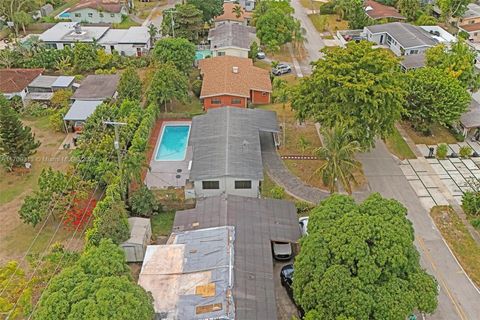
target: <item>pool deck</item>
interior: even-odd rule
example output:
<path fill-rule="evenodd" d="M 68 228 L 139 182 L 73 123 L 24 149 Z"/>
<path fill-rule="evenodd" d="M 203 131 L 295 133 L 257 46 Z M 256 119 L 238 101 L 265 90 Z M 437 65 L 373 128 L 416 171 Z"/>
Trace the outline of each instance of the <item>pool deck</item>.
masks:
<path fill-rule="evenodd" d="M 155 161 L 155 151 L 157 150 L 163 126 L 169 124 L 176 124 L 174 125 L 186 124 L 191 125 L 191 120 L 172 120 L 162 119 L 157 121 L 157 122 L 150 138 L 149 165 L 149 170 L 147 170 L 144 181 L 149 189 L 163 189 L 171 187 L 178 188 L 184 187 L 187 179 L 189 178 L 189 173 L 188 166 L 193 154 L 190 146 L 187 147 L 185 159 L 182 161 Z"/>

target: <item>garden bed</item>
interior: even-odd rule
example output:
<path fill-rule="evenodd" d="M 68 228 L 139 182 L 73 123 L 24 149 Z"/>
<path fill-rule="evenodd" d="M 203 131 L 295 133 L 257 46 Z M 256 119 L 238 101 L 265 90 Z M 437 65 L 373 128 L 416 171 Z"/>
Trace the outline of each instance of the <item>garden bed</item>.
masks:
<path fill-rule="evenodd" d="M 475 282 L 477 286 L 480 286 L 480 246 L 478 245 L 470 234 L 466 227 L 453 209 L 447 206 L 439 206 L 432 208 L 430 214 L 443 237 L 447 242 L 449 246 L 467 274 Z"/>

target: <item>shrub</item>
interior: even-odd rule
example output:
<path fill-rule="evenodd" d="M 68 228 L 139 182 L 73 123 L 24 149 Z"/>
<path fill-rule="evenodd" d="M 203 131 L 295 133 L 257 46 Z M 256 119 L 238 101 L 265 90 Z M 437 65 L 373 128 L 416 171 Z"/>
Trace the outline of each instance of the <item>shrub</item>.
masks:
<path fill-rule="evenodd" d="M 50 114 L 53 112 L 52 109 L 50 109 L 44 104 L 37 102 L 30 102 L 24 106 L 21 112 L 23 116 L 40 117 L 45 116 Z"/>
<path fill-rule="evenodd" d="M 480 214 L 480 192 L 468 191 L 470 192 L 465 192 L 462 197 L 462 206 L 465 212 L 469 215 L 475 215 L 475 216 Z"/>
<path fill-rule="evenodd" d="M 478 218 L 474 219 L 473 219 L 470 221 L 473 227 L 476 229 L 480 230 L 480 219 Z"/>
<path fill-rule="evenodd" d="M 445 159 L 447 156 L 448 151 L 448 147 L 447 144 L 442 143 L 437 146 L 436 153 L 437 158 L 441 159 Z"/>
<path fill-rule="evenodd" d="M 473 150 L 472 149 L 470 146 L 462 146 L 459 151 L 459 153 L 460 157 L 465 158 L 469 158 L 471 155 Z"/>
<path fill-rule="evenodd" d="M 313 206 L 310 204 L 306 202 L 302 201 L 296 201 L 295 204 L 297 210 L 297 214 L 302 215 L 306 214 L 307 213 L 313 209 Z"/>
<path fill-rule="evenodd" d="M 194 94 L 198 97 L 200 97 L 201 90 L 202 86 L 202 80 L 198 79 L 194 81 L 193 80 L 192 86 L 192 90 Z"/>
<path fill-rule="evenodd" d="M 279 186 L 276 186 L 270 190 L 270 194 L 272 198 L 277 199 L 284 199 L 285 195 L 285 189 Z"/>
<path fill-rule="evenodd" d="M 69 107 L 65 107 L 58 110 L 57 110 L 49 116 L 49 124 L 50 128 L 54 130 L 59 132 L 63 132 L 64 130 L 64 123 L 63 118 L 67 112 Z"/>
<path fill-rule="evenodd" d="M 320 13 L 323 14 L 334 14 L 336 13 L 335 8 L 336 4 L 335 1 L 331 1 L 324 4 L 320 7 Z"/>
<path fill-rule="evenodd" d="M 54 93 L 50 101 L 52 107 L 57 108 L 63 108 L 68 107 L 70 103 L 70 99 L 73 94 L 72 90 L 68 89 L 62 89 L 55 92 Z"/>
<path fill-rule="evenodd" d="M 130 210 L 132 215 L 137 216 L 147 217 L 151 217 L 161 212 L 161 205 L 151 190 L 147 187 L 143 185 L 143 186 L 134 192 L 130 198 Z"/>

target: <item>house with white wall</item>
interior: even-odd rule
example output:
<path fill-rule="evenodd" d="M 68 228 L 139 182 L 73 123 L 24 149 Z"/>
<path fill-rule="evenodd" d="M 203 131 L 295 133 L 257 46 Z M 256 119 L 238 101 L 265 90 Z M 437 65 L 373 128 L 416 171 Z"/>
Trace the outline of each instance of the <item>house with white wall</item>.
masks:
<path fill-rule="evenodd" d="M 455 42 L 456 38 L 441 28 L 436 26 L 416 26 L 406 23 L 395 22 L 369 26 L 364 27 L 363 32 L 367 40 L 389 48 L 395 55 L 400 56 L 423 53 L 429 48 L 441 43 L 447 43 Z"/>
<path fill-rule="evenodd" d="M 251 44 L 256 41 L 256 28 L 239 24 L 226 22 L 222 22 L 214 28 L 210 29 L 208 36 L 208 40 L 210 43 L 210 48 L 213 57 L 226 55 L 229 56 L 234 56 L 244 58 L 248 58 Z"/>
<path fill-rule="evenodd" d="M 7 69 L 0 69 L 0 94 L 3 94 L 4 97 L 8 99 L 12 99 L 13 97 L 18 96 L 24 101 L 28 93 L 28 85 L 43 73 L 44 69 L 32 69 L 12 68 Z"/>
<path fill-rule="evenodd" d="M 115 50 L 121 55 L 130 56 L 141 56 L 150 50 L 150 35 L 147 27 L 139 26 L 131 27 L 128 29 L 113 29 L 107 26 L 84 26 L 77 22 L 60 22 L 40 35 L 39 40 L 43 42 L 47 47 L 58 49 L 62 49 L 67 46 L 74 46 L 76 42 L 91 43 L 96 43 L 100 45 L 109 53 Z"/>
<path fill-rule="evenodd" d="M 260 186 L 263 179 L 263 165 L 261 153 L 260 133 L 264 133 L 275 137 L 269 140 L 274 143 L 276 135 L 279 132 L 276 113 L 271 111 L 256 109 L 247 109 L 232 107 L 210 109 L 206 114 L 193 117 L 189 144 L 192 148 L 193 154 L 189 180 L 193 185 L 196 198 L 216 196 L 224 194 L 229 194 L 248 197 L 260 197 Z"/>
<path fill-rule="evenodd" d="M 124 17 L 128 15 L 128 6 L 123 0 L 82 0 L 66 11 L 70 14 L 70 18 L 73 22 L 96 23 L 121 23 Z"/>

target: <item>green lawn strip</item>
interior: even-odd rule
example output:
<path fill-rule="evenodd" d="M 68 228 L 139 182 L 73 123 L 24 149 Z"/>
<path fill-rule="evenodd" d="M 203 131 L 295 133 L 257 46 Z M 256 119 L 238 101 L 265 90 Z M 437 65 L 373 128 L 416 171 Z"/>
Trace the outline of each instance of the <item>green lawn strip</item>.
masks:
<path fill-rule="evenodd" d="M 396 128 L 394 128 L 392 135 L 391 135 L 385 139 L 385 142 L 389 151 L 399 158 L 403 160 L 404 159 L 412 159 L 416 158 L 415 154 L 414 153 L 410 148 L 407 143 L 403 138 Z"/>
<path fill-rule="evenodd" d="M 64 10 L 73 6 L 77 4 L 80 0 L 72 0 L 66 2 L 62 5 L 58 7 L 51 12 L 49 16 L 54 17 L 59 14 Z"/>
<path fill-rule="evenodd" d="M 121 23 L 117 24 L 113 24 L 113 28 L 118 29 L 127 29 L 133 26 L 139 26 L 139 24 L 131 19 L 129 16 L 126 16 L 122 21 Z"/>
<path fill-rule="evenodd" d="M 152 235 L 154 239 L 155 239 L 160 236 L 168 236 L 171 234 L 175 215 L 175 211 L 167 211 L 169 212 L 164 212 L 156 215 L 151 218 Z"/>
<path fill-rule="evenodd" d="M 461 220 L 453 209 L 447 206 L 437 206 L 432 208 L 430 213 L 437 227 L 467 274 L 475 282 L 477 286 L 480 286 L 480 246 L 475 241 Z"/>

